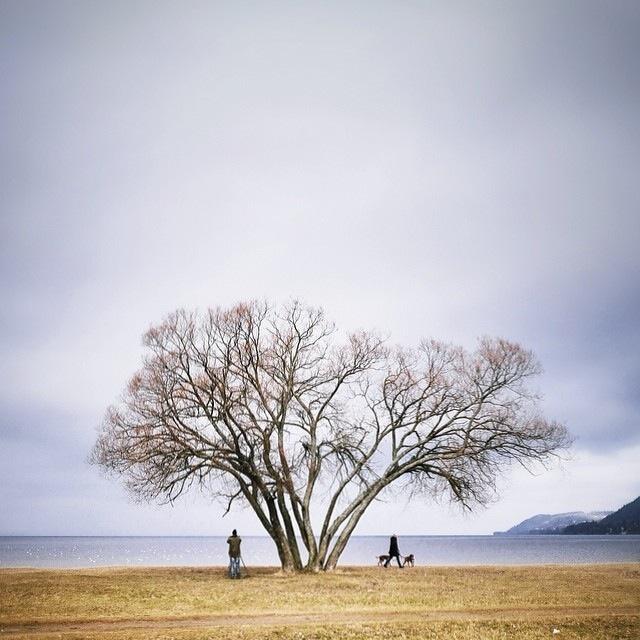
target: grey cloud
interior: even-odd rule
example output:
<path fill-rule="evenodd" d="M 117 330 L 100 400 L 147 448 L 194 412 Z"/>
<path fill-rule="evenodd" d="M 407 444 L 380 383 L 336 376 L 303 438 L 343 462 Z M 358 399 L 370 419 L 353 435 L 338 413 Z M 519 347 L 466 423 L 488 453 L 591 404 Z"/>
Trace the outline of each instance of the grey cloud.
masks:
<path fill-rule="evenodd" d="M 86 479 L 84 464 L 97 421 L 140 363 L 140 333 L 174 308 L 227 304 L 249 297 L 287 298 L 295 295 L 322 306 L 345 328 L 375 327 L 408 344 L 430 335 L 472 346 L 477 335 L 500 334 L 533 347 L 548 371 L 539 382 L 549 413 L 567 421 L 585 450 L 619 452 L 638 440 L 638 306 L 640 219 L 638 96 L 640 10 L 636 3 L 315 3 L 60 3 L 4 2 L 0 8 L 0 63 L 2 72 L 0 266 L 0 348 L 2 356 L 0 441 L 17 453 L 39 443 L 41 455 L 50 450 L 52 479 L 72 457 L 69 474 Z M 100 488 L 105 503 L 120 499 Z M 18 488 L 18 470 L 6 479 Z"/>

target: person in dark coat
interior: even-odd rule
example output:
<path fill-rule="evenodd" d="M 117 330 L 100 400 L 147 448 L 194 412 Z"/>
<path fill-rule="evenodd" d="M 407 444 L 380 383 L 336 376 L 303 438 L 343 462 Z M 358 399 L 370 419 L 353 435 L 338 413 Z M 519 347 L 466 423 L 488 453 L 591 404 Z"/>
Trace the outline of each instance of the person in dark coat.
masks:
<path fill-rule="evenodd" d="M 237 531 L 234 529 L 231 536 L 227 540 L 229 547 L 229 556 L 230 560 L 229 569 L 229 574 L 231 578 L 240 578 L 241 544 L 241 538 L 237 535 Z"/>
<path fill-rule="evenodd" d="M 387 559 L 384 565 L 385 568 L 388 567 L 390 562 L 395 557 L 399 567 L 404 568 L 402 563 L 400 559 L 400 555 L 397 538 L 396 534 L 393 534 L 390 539 L 390 545 Z"/>

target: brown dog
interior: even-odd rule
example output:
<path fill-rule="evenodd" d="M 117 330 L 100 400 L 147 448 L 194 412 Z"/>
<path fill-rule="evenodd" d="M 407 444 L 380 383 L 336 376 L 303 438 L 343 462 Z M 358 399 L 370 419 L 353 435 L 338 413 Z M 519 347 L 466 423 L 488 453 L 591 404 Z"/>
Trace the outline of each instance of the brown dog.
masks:
<path fill-rule="evenodd" d="M 377 566 L 383 566 L 385 562 L 389 559 L 390 556 L 388 555 L 379 555 L 381 556 L 376 556 L 376 558 L 378 561 Z"/>
<path fill-rule="evenodd" d="M 415 565 L 415 561 L 414 554 L 410 554 L 404 557 L 403 567 L 409 566 L 410 567 L 414 567 Z"/>

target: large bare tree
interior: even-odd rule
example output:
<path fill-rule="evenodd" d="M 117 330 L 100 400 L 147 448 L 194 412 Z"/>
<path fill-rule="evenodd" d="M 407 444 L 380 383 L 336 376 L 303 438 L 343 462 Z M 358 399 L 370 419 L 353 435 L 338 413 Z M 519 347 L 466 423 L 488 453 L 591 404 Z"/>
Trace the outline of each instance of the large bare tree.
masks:
<path fill-rule="evenodd" d="M 413 350 L 389 345 L 374 333 L 360 332 L 341 337 L 322 311 L 294 302 L 281 307 L 254 301 L 227 309 L 213 309 L 203 314 L 179 310 L 143 336 L 147 351 L 142 368 L 133 376 L 120 402 L 108 409 L 91 459 L 125 478 L 128 488 L 143 499 L 174 500 L 194 484 L 224 500 L 228 510 L 237 499 L 249 504 L 276 545 L 283 570 L 333 570 L 363 513 L 384 491 L 399 487 L 408 494 L 444 492 L 468 509 L 492 496 L 495 478 L 506 463 L 543 461 L 569 443 L 564 426 L 543 419 L 526 384 L 540 369 L 532 353 L 504 339 L 482 339 L 474 353 L 429 339 Z"/>

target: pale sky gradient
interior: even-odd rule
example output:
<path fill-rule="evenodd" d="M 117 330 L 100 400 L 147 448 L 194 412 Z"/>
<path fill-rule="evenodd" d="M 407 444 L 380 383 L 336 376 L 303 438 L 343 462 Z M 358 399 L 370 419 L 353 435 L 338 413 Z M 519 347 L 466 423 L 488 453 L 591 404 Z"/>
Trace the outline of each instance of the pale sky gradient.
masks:
<path fill-rule="evenodd" d="M 104 409 L 115 400 L 142 359 L 141 334 L 174 308 L 228 305 L 251 297 L 285 300 L 294 296 L 321 307 L 344 329 L 377 328 L 405 345 L 430 336 L 472 347 L 478 335 L 500 335 L 533 348 L 546 369 L 538 384 L 548 416 L 565 422 L 577 439 L 569 460 L 534 477 L 517 470 L 503 479 L 500 502 L 469 516 L 430 502 L 375 505 L 356 533 L 388 534 L 390 522 L 397 534 L 484 533 L 504 529 L 535 513 L 616 508 L 640 495 L 640 165 L 640 5 L 636 2 L 41 2 L 0 0 L 0 486 L 0 534 L 223 534 L 235 526 L 247 534 L 263 532 L 249 512 L 234 512 L 221 520 L 223 508 L 195 495 L 172 508 L 131 504 L 120 485 L 85 463 Z"/>

